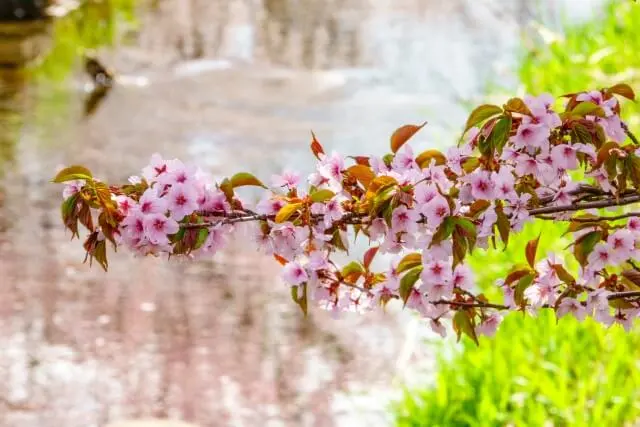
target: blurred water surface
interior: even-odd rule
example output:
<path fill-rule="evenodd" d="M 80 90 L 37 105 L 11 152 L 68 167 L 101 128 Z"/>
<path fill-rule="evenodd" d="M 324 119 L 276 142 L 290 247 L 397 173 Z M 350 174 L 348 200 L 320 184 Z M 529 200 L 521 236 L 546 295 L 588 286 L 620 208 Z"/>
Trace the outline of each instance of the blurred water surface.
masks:
<path fill-rule="evenodd" d="M 326 148 L 349 154 L 386 153 L 389 133 L 404 123 L 430 122 L 414 141 L 415 148 L 445 147 L 455 140 L 471 104 L 480 101 L 488 81 L 514 91 L 518 84 L 512 73 L 522 35 L 536 38 L 531 22 L 542 22 L 557 30 L 566 11 L 579 18 L 597 11 L 597 1 L 437 0 L 106 0 L 80 2 L 54 2 L 60 18 L 17 24 L 0 23 L 0 340 L 0 418 L 5 426 L 98 426 L 122 417 L 176 417 L 206 425 L 387 426 L 385 404 L 400 379 L 422 380 L 431 365 L 425 325 L 397 310 L 360 318 L 346 316 L 338 321 L 316 310 L 304 320 L 277 277 L 277 265 L 238 240 L 214 259 L 186 262 L 134 258 L 124 253 L 112 255 L 109 273 L 84 265 L 81 245 L 62 230 L 59 217 L 60 189 L 47 183 L 59 165 L 84 164 L 104 180 L 122 182 L 142 168 L 154 152 L 199 164 L 219 178 L 244 169 L 266 179 L 286 167 L 310 173 L 313 163 L 308 147 L 311 128 Z M 81 58 L 84 53 L 96 54 L 117 73 L 115 86 L 86 115 L 89 82 Z"/>

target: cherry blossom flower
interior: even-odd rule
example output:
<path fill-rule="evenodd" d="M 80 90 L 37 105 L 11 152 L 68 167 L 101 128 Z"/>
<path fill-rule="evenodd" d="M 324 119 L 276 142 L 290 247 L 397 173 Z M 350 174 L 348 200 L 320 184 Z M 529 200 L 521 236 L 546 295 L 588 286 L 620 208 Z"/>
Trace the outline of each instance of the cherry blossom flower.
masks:
<path fill-rule="evenodd" d="M 412 233 L 416 231 L 417 227 L 417 221 L 421 218 L 418 212 L 412 209 L 409 209 L 405 206 L 400 206 L 393 211 L 392 216 L 392 233 L 405 232 Z"/>
<path fill-rule="evenodd" d="M 499 313 L 495 312 L 486 317 L 476 328 L 476 332 L 480 335 L 484 335 L 490 337 L 494 336 L 500 323 L 502 322 L 503 318 Z"/>
<path fill-rule="evenodd" d="M 290 285 L 294 286 L 299 285 L 307 281 L 309 278 L 307 271 L 297 262 L 288 262 L 284 267 L 282 273 L 282 277 L 285 282 Z"/>
<path fill-rule="evenodd" d="M 150 243 L 157 245 L 163 245 L 169 242 L 168 236 L 177 233 L 179 229 L 178 223 L 162 214 L 151 214 L 144 217 L 144 233 Z"/>
<path fill-rule="evenodd" d="M 566 170 L 572 170 L 578 168 L 577 152 L 576 148 L 570 145 L 566 144 L 559 144 L 561 145 L 554 146 L 551 150 L 551 157 L 553 164 L 556 168 L 560 168 Z"/>
<path fill-rule="evenodd" d="M 567 297 L 561 300 L 555 313 L 559 319 L 570 313 L 580 321 L 583 321 L 587 314 L 585 307 L 578 301 L 576 299 Z"/>
<path fill-rule="evenodd" d="M 530 123 L 526 124 L 521 124 L 518 128 L 517 132 L 513 139 L 514 146 L 518 148 L 542 148 L 547 146 L 549 142 L 550 128 L 542 123 Z"/>
<path fill-rule="evenodd" d="M 619 229 L 609 236 L 607 243 L 610 249 L 611 259 L 613 263 L 619 264 L 630 258 L 635 249 L 636 238 L 631 231 L 624 229 Z"/>
<path fill-rule="evenodd" d="M 84 180 L 72 180 L 74 181 L 70 181 L 66 182 L 63 191 L 63 198 L 66 199 L 79 192 L 86 183 Z"/>
<path fill-rule="evenodd" d="M 152 188 L 148 188 L 143 194 L 140 198 L 138 203 L 140 212 L 144 214 L 162 214 L 166 213 L 167 209 L 167 203 L 166 199 L 158 197 L 156 190 Z"/>
<path fill-rule="evenodd" d="M 601 242 L 595 245 L 593 251 L 589 255 L 587 260 L 590 267 L 595 270 L 599 270 L 609 265 L 613 262 L 613 256 L 611 248 L 608 243 Z"/>
<path fill-rule="evenodd" d="M 177 221 L 182 220 L 185 216 L 189 215 L 198 209 L 198 194 L 192 186 L 184 184 L 175 184 L 171 186 L 166 197 L 168 203 L 167 206 L 172 218 Z"/>
<path fill-rule="evenodd" d="M 442 196 L 438 194 L 431 201 L 424 205 L 422 212 L 426 218 L 428 226 L 432 229 L 437 228 L 444 219 L 451 214 L 450 207 L 446 199 Z"/>
<path fill-rule="evenodd" d="M 271 180 L 273 185 L 277 187 L 281 187 L 296 188 L 300 181 L 300 174 L 296 172 L 286 170 L 283 174 L 279 175 L 273 175 Z"/>

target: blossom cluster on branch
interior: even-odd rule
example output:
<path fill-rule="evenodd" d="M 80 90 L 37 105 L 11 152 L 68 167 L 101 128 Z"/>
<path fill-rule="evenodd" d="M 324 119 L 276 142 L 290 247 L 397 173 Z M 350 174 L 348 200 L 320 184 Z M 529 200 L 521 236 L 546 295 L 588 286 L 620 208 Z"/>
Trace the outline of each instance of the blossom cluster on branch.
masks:
<path fill-rule="evenodd" d="M 460 141 L 444 153 L 433 148 L 416 154 L 407 141 L 425 125 L 404 125 L 390 136 L 391 152 L 381 157 L 349 156 L 326 152 L 312 133 L 311 150 L 317 159 L 315 171 L 304 179 L 293 170 L 273 177 L 270 188 L 250 173 L 240 173 L 216 183 L 200 169 L 154 154 L 140 176 L 132 176 L 126 185 L 110 186 L 95 178 L 87 168 L 75 165 L 61 170 L 52 181 L 65 184 L 62 215 L 65 226 L 79 238 L 79 223 L 90 232 L 84 244 L 88 257 L 107 269 L 107 245 L 124 246 L 139 254 L 199 257 L 215 254 L 236 232 L 250 233 L 256 246 L 282 264 L 282 280 L 290 286 L 293 299 L 305 312 L 310 301 L 328 310 L 366 312 L 396 299 L 428 320 L 434 331 L 445 335 L 444 320 L 450 318 L 458 337 L 464 333 L 477 342 L 478 335 L 493 335 L 505 310 L 535 312 L 541 308 L 553 309 L 559 317 L 570 314 L 582 320 L 587 315 L 607 325 L 619 323 L 628 329 L 640 312 L 640 269 L 634 261 L 640 257 L 640 212 L 619 207 L 637 205 L 640 201 L 640 145 L 620 117 L 619 97 L 635 100 L 634 91 L 625 83 L 604 89 L 564 95 L 562 111 L 554 109 L 555 99 L 548 94 L 509 99 L 503 106 L 484 104 L 472 110 Z M 465 259 L 475 250 L 508 245 L 510 234 L 520 232 L 524 224 L 535 219 L 566 222 L 575 239 L 567 250 L 577 262 L 567 264 L 564 255 L 551 253 L 541 258 L 537 252 L 539 237 L 523 247 L 523 264 L 515 263 L 509 274 L 497 283 L 504 296 L 500 303 L 490 302 L 478 289 Z M 335 254 L 348 251 L 350 237 L 368 239 L 370 249 L 343 266 L 336 263 Z M 242 186 L 257 186 L 266 189 L 263 199 L 253 207 L 235 193 Z M 387 271 L 372 271 L 372 261 L 377 254 L 395 254 Z M 603 207 L 624 210 L 618 215 L 601 214 Z"/>

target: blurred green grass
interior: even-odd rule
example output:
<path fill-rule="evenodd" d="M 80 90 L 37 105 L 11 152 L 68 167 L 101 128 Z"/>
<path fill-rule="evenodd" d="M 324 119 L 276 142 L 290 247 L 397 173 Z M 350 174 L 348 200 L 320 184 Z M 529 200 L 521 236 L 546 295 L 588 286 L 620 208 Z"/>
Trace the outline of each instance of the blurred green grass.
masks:
<path fill-rule="evenodd" d="M 435 383 L 418 390 L 406 390 L 402 399 L 393 405 L 397 426 L 617 426 L 634 425 L 640 417 L 640 334 L 636 331 L 627 334 L 619 326 L 607 330 L 590 319 L 582 323 L 568 316 L 558 321 L 551 312 L 543 312 L 536 319 L 515 314 L 508 315 L 494 338 L 481 338 L 479 348 L 465 337 L 452 353 L 441 343 Z M 523 54 L 519 74 L 525 92 L 535 94 L 547 92 L 555 95 L 608 86 L 620 82 L 629 83 L 635 90 L 640 90 L 640 31 L 640 6 L 633 2 L 611 1 L 594 20 L 567 28 L 564 37 L 549 44 L 541 44 Z M 493 284 L 515 263 L 523 262 L 526 242 L 542 233 L 538 257 L 552 251 L 559 253 L 571 242 L 571 236 L 563 236 L 566 224 L 539 221 L 527 225 L 521 234 L 512 236 L 509 248 L 475 252 L 470 261 L 479 283 L 489 297 L 500 297 Z M 626 102 L 623 117 L 636 132 L 640 124 L 640 105 Z"/>

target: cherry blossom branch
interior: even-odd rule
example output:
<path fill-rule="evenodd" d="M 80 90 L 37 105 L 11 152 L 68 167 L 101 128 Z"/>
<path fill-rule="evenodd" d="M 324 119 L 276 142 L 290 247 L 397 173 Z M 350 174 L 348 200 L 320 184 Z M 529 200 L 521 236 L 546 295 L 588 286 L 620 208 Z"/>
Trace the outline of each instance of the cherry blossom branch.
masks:
<path fill-rule="evenodd" d="M 640 202 L 640 195 L 636 195 L 617 199 L 611 199 L 582 203 L 578 203 L 567 205 L 545 207 L 537 208 L 529 210 L 529 214 L 533 216 L 548 214 L 568 212 L 590 209 L 603 208 L 617 206 L 621 206 Z"/>

